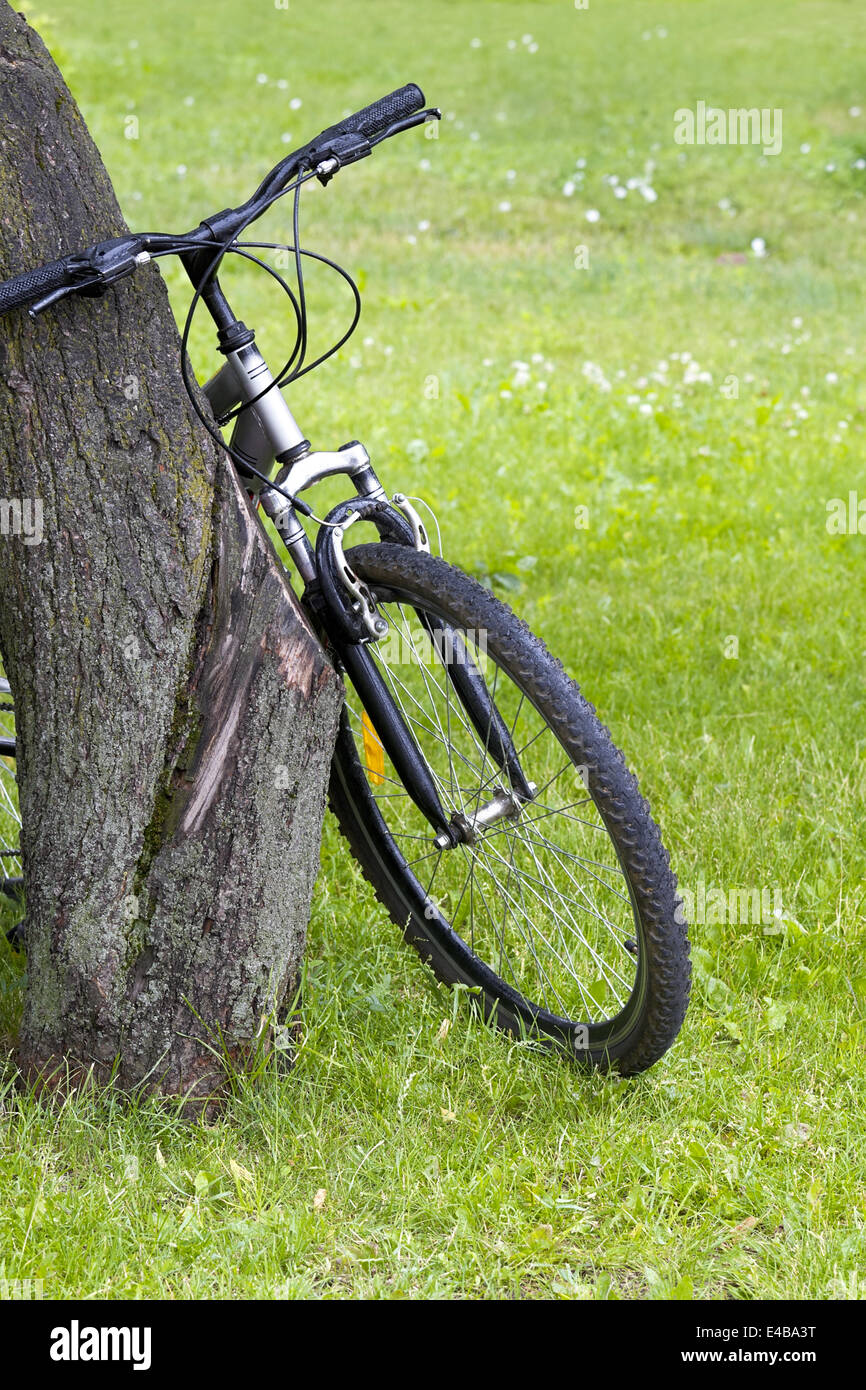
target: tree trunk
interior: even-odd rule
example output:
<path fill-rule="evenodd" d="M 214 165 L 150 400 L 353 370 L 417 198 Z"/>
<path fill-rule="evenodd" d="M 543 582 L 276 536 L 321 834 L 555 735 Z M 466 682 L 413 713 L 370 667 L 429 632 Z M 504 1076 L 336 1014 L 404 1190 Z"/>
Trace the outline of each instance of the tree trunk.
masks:
<path fill-rule="evenodd" d="M 341 686 L 300 609 L 230 466 L 195 418 L 180 381 L 178 336 L 159 272 L 150 265 L 97 300 L 69 299 L 33 323 L 20 309 L 0 320 L 0 492 L 31 510 L 32 534 L 0 536 L 0 642 L 16 708 L 29 982 L 18 1058 L 25 1075 L 109 1078 L 199 1100 L 217 1094 L 226 1075 L 220 1052 L 241 1065 L 289 1002 L 302 959 Z M 38 36 L 0 0 L 0 279 L 126 230 L 106 172 L 69 92 Z"/>

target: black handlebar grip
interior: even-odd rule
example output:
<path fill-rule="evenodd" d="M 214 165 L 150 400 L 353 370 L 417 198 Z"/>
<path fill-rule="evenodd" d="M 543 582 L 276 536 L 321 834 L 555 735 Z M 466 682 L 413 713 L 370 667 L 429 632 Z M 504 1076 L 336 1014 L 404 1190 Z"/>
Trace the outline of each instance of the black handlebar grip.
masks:
<path fill-rule="evenodd" d="M 425 99 L 422 91 L 416 84 L 410 83 L 396 90 L 324 131 L 312 141 L 309 148 L 315 151 L 336 135 L 356 134 L 373 141 L 395 123 L 409 117 L 424 107 Z"/>
<path fill-rule="evenodd" d="M 65 260 L 54 261 L 0 283 L 0 315 L 69 284 L 69 271 Z"/>

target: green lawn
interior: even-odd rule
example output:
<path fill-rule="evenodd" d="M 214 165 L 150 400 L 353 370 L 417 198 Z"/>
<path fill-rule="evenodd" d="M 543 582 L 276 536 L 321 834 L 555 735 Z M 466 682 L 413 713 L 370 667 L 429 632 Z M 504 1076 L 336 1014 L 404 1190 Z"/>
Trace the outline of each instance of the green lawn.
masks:
<path fill-rule="evenodd" d="M 44 0 L 31 9 L 83 109 L 132 226 L 177 231 L 246 196 L 280 154 L 344 113 L 411 79 L 446 113 L 437 141 L 412 131 L 304 200 L 304 244 L 334 256 L 361 279 L 366 308 L 356 338 L 290 398 L 316 447 L 363 439 L 387 483 L 427 499 L 438 514 L 446 556 L 490 581 L 566 662 L 640 775 L 686 891 L 765 890 L 781 911 L 770 921 L 695 921 L 693 1004 L 679 1043 L 654 1070 L 633 1082 L 591 1077 L 490 1033 L 470 1018 L 463 998 L 431 985 L 365 886 L 329 819 L 312 916 L 300 1056 L 292 1074 L 243 1083 L 218 1124 L 193 1128 L 151 1105 L 79 1099 L 51 1111 L 14 1092 L 10 1067 L 0 1107 L 0 1277 L 42 1277 L 46 1296 L 298 1297 L 822 1298 L 864 1296 L 864 793 L 864 535 L 829 533 L 827 501 L 865 492 L 862 345 L 866 163 L 866 14 L 854 0 L 596 0 L 584 11 L 567 4 L 320 0 L 279 10 L 270 0 L 100 5 Z M 783 150 L 674 143 L 674 111 L 697 104 L 782 110 Z M 275 358 L 292 335 L 279 299 L 259 272 L 231 270 L 241 312 Z M 351 307 L 327 272 L 309 273 L 316 340 L 326 347 Z M 22 988 L 21 966 L 3 948 L 0 1019 L 10 1038 Z M 290 207 L 280 203 L 260 229 L 289 238 Z M 203 323 L 192 348 L 204 375 L 214 360 Z M 186 303 L 180 272 L 166 271 L 179 315 Z"/>

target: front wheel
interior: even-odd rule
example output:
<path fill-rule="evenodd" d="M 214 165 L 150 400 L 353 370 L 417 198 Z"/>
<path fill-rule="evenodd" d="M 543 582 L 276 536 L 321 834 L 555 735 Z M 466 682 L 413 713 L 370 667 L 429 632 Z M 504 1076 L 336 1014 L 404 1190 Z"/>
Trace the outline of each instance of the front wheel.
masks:
<path fill-rule="evenodd" d="M 381 543 L 355 547 L 346 557 L 354 572 L 370 586 L 390 631 L 370 648 L 390 691 L 430 768 L 444 809 L 472 828 L 467 842 L 445 850 L 434 843 L 434 832 L 404 789 L 355 693 L 348 688 L 331 777 L 331 806 L 361 868 L 392 917 L 441 980 L 469 986 L 486 1016 L 507 1032 L 558 1046 L 580 1062 L 630 1075 L 647 1069 L 673 1044 L 686 1013 L 690 976 L 686 928 L 669 860 L 648 806 L 609 733 L 562 666 L 511 610 L 473 580 L 443 561 L 405 546 Z M 496 739 L 468 715 L 448 666 L 461 659 L 483 675 L 494 719 L 504 721 L 533 797 L 516 794 L 509 773 L 490 755 Z"/>

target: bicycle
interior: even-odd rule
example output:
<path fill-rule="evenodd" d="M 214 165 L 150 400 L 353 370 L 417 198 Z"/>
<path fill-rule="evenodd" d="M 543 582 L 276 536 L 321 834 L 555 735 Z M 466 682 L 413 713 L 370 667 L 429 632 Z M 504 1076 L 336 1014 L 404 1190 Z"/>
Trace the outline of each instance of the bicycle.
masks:
<path fill-rule="evenodd" d="M 654 1064 L 674 1042 L 686 1012 L 690 978 L 687 932 L 667 852 L 636 781 L 594 709 L 538 637 L 491 592 L 432 552 L 426 526 L 406 494 L 388 495 L 358 440 L 331 452 L 313 451 L 281 390 L 344 344 L 359 318 L 360 294 L 346 270 L 299 245 L 300 188 L 315 176 L 323 184 L 389 137 L 441 115 L 411 83 L 328 129 L 280 161 L 246 203 L 211 216 L 186 235 L 132 234 L 106 241 L 0 284 L 0 313 L 27 304 L 34 317 L 69 294 L 97 295 L 154 257 L 178 254 L 195 290 L 183 332 L 183 378 L 204 427 L 228 450 L 251 501 L 271 520 L 303 584 L 301 601 L 347 687 L 330 778 L 330 805 L 352 852 L 395 923 L 443 982 L 464 986 L 487 1020 L 514 1036 L 563 1051 L 585 1065 L 632 1075 Z M 217 273 L 224 256 L 238 252 L 277 278 L 295 306 L 296 348 L 275 377 L 247 327 L 230 308 Z M 349 331 L 325 354 L 309 365 L 302 255 L 311 255 L 340 271 L 355 293 L 355 315 Z M 239 241 L 242 231 L 289 191 L 294 193 L 293 247 L 297 291 L 253 252 L 280 244 Z M 204 387 L 216 424 L 197 405 L 185 360 L 190 324 L 200 300 L 211 314 L 225 363 Z M 334 475 L 346 475 L 355 493 L 319 519 L 299 494 Z M 344 550 L 345 534 L 358 522 L 373 523 L 380 539 Z M 314 546 L 300 517 L 319 525 Z M 220 431 L 232 424 L 228 445 Z"/>

